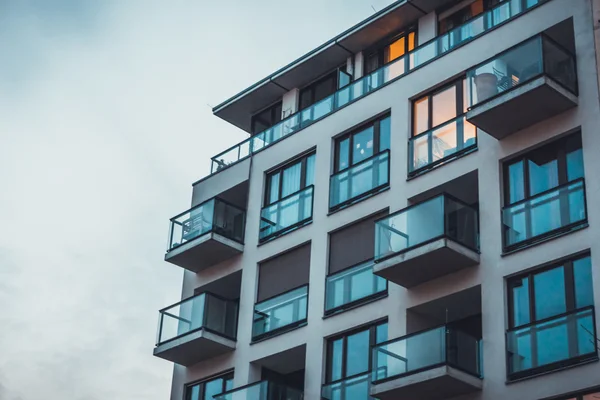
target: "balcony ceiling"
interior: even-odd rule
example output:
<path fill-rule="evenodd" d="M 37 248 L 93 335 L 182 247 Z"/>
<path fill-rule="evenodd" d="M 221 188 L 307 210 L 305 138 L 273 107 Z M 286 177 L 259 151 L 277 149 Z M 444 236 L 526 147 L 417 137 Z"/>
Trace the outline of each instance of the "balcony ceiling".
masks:
<path fill-rule="evenodd" d="M 351 55 L 359 52 L 418 20 L 422 16 L 434 10 L 449 0 L 399 0 L 378 12 L 327 42 L 234 96 L 212 109 L 214 114 L 244 130 L 250 132 L 251 116 L 258 111 L 281 99 L 282 95 L 293 88 L 300 88 L 340 65 Z"/>

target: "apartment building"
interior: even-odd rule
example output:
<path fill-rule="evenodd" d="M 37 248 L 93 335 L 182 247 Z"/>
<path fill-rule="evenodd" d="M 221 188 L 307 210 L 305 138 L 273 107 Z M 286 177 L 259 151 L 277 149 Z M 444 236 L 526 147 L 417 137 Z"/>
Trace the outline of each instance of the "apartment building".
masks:
<path fill-rule="evenodd" d="M 192 208 L 171 219 L 166 261 L 185 270 L 181 302 L 160 310 L 155 356 L 174 362 L 171 400 L 234 400 L 493 399 L 600 399 L 599 326 L 595 304 L 600 304 L 600 206 L 600 103 L 592 0 L 400 0 L 214 108 L 215 115 L 248 132 L 248 139 L 213 157 L 211 173 L 193 184 Z"/>

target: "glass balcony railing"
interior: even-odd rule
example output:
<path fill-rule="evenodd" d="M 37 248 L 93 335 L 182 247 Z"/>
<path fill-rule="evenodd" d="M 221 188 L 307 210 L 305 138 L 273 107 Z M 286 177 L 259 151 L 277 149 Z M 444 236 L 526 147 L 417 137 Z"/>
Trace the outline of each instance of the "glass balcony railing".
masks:
<path fill-rule="evenodd" d="M 383 278 L 373 274 L 373 260 L 369 261 L 344 270 L 331 275 L 326 278 L 326 299 L 325 312 L 328 314 L 347 306 L 386 292 L 387 290 L 387 280 Z"/>
<path fill-rule="evenodd" d="M 466 120 L 465 115 L 460 116 L 441 125 L 412 137 L 409 141 L 409 175 L 414 174 L 447 160 L 466 150 L 477 148 L 477 128 Z"/>
<path fill-rule="evenodd" d="M 355 399 L 366 400 L 373 400 L 375 399 L 369 396 L 370 382 L 370 373 L 367 373 L 352 377 L 325 385 L 323 384 L 321 398 L 327 400 L 351 400 Z"/>
<path fill-rule="evenodd" d="M 508 206 L 502 210 L 504 229 L 504 248 L 509 250 L 552 235 L 565 229 L 569 229 L 578 225 L 583 224 L 587 221 L 585 190 L 584 178 L 580 178 L 560 187 L 554 188 Z"/>
<path fill-rule="evenodd" d="M 335 209 L 363 197 L 368 194 L 389 185 L 389 164 L 390 153 L 388 149 L 360 162 L 331 176 L 330 181 L 330 200 L 329 204 L 330 210 Z"/>
<path fill-rule="evenodd" d="M 597 357 L 597 347 L 595 315 L 594 307 L 591 306 L 574 311 L 508 330 L 506 339 L 508 370 L 509 379 L 517 379 L 521 377 L 544 372 L 571 364 L 583 361 L 584 359 Z"/>
<path fill-rule="evenodd" d="M 526 11 L 548 0 L 506 0 L 502 3 L 460 26 L 419 46 L 412 51 L 375 71 L 338 90 L 333 94 L 303 110 L 286 118 L 274 126 L 260 133 L 249 138 L 212 158 L 211 174 L 236 163 L 256 152 L 293 134 L 345 106 L 361 98 L 413 70 L 422 66 L 460 46 L 484 34 L 488 31 L 516 17 Z"/>
<path fill-rule="evenodd" d="M 479 250 L 478 231 L 478 210 L 447 194 L 443 194 L 426 201 L 416 204 L 377 221 L 375 225 L 375 260 L 377 261 L 442 238 L 446 237 L 475 251 Z"/>
<path fill-rule="evenodd" d="M 307 317 L 308 299 L 308 286 L 306 285 L 269 299 L 256 304 L 254 308 L 254 315 L 252 336 L 254 340 L 267 336 L 275 331 L 279 331 L 285 328 L 292 328 L 306 321 Z"/>
<path fill-rule="evenodd" d="M 575 57 L 568 51 L 544 34 L 540 34 L 501 54 L 466 72 L 470 96 L 470 106 L 475 106 L 491 99 L 503 93 L 539 77 L 544 75 L 548 76 L 573 94 L 577 94 L 577 77 L 575 65 Z"/>
<path fill-rule="evenodd" d="M 270 238 L 287 232 L 306 223 L 312 219 L 314 194 L 314 186 L 311 185 L 300 191 L 285 197 L 277 202 L 262 208 L 261 213 L 259 233 L 259 241 L 265 241 Z"/>
<path fill-rule="evenodd" d="M 208 233 L 213 232 L 235 241 L 243 244 L 245 225 L 245 211 L 219 198 L 214 198 L 174 217 L 170 221 L 168 251 Z"/>
<path fill-rule="evenodd" d="M 210 293 L 204 293 L 199 295 L 189 298 L 159 311 L 159 323 L 157 339 L 157 346 L 172 339 L 203 329 L 230 339 L 235 341 L 237 329 L 238 307 L 237 302 L 225 299 Z"/>
<path fill-rule="evenodd" d="M 466 333 L 447 326 L 437 328 L 391 340 L 374 347 L 372 357 L 373 366 L 372 373 L 373 384 L 379 382 L 446 365 L 459 369 L 477 377 L 482 377 L 481 360 L 481 341 Z"/>
<path fill-rule="evenodd" d="M 303 400 L 303 392 L 300 390 L 286 386 L 281 384 L 268 381 L 263 381 L 228 391 L 218 395 L 211 397 L 216 400 Z"/>

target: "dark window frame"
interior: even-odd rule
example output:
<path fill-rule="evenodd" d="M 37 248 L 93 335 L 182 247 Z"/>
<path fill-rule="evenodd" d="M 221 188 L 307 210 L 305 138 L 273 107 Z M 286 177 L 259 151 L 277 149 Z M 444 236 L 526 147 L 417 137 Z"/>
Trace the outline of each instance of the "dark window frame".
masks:
<path fill-rule="evenodd" d="M 370 374 L 373 365 L 371 348 L 377 344 L 377 328 L 388 323 L 388 319 L 383 319 L 361 327 L 338 334 L 327 339 L 326 346 L 325 385 L 328 385 L 354 378 L 366 374 Z M 365 371 L 354 375 L 346 376 L 348 357 L 348 337 L 365 331 L 369 331 L 369 352 L 368 369 Z M 342 341 L 342 360 L 341 367 L 342 377 L 332 381 L 333 343 L 341 339 Z M 389 325 L 388 327 L 388 334 L 389 332 Z"/>
<path fill-rule="evenodd" d="M 201 386 L 200 390 L 201 396 L 199 400 L 212 400 L 212 395 L 210 399 L 205 399 L 205 386 L 209 383 L 218 379 L 223 379 L 222 389 L 221 393 L 227 392 L 226 382 L 230 380 L 233 381 L 234 377 L 234 370 L 232 369 L 227 371 L 218 373 L 207 377 L 205 377 L 199 380 L 187 383 L 184 386 L 183 396 L 183 400 L 196 400 L 191 398 L 191 388 L 197 386 Z"/>
<path fill-rule="evenodd" d="M 463 89 L 465 88 L 466 82 L 466 76 L 463 75 L 418 97 L 411 101 L 411 123 L 410 140 L 427 132 L 442 126 L 450 121 L 459 117 L 465 114 L 464 105 L 465 94 Z M 451 88 L 453 85 L 456 90 L 456 116 L 448 120 L 433 126 L 433 116 L 434 112 L 433 107 L 433 97 Z M 415 133 L 416 126 L 415 119 L 416 114 L 415 109 L 416 103 L 426 97 L 427 97 L 428 120 L 427 123 L 428 127 L 421 132 Z"/>
<path fill-rule="evenodd" d="M 508 332 L 514 330 L 521 329 L 565 316 L 591 309 L 595 327 L 595 304 L 577 307 L 576 302 L 576 291 L 574 275 L 574 263 L 585 258 L 590 258 L 591 264 L 591 253 L 587 251 L 579 254 L 575 254 L 521 274 L 508 278 L 506 282 L 508 328 L 506 332 L 505 354 L 508 381 L 514 381 L 558 370 L 568 366 L 576 365 L 591 359 L 598 359 L 597 350 L 592 356 L 585 354 L 560 360 L 552 363 L 534 367 L 509 374 Z M 565 312 L 538 319 L 536 315 L 536 303 L 534 277 L 539 274 L 563 267 L 563 280 L 565 288 Z M 519 286 L 515 284 L 526 278 L 528 279 L 529 322 L 518 325 L 514 325 L 514 288 Z M 537 356 L 537 342 L 532 339 L 532 358 Z M 570 342 L 573 338 L 569 337 L 569 348 L 578 344 Z"/>
<path fill-rule="evenodd" d="M 414 50 L 419 47 L 418 40 L 418 25 L 411 25 L 389 35 L 364 51 L 364 75 L 370 74 L 394 62 L 400 58 L 405 56 L 405 65 L 408 65 L 408 59 L 407 55 Z M 404 54 L 392 60 L 385 62 L 385 49 L 398 40 L 403 37 L 405 38 Z M 369 60 L 373 57 L 377 57 L 377 64 L 376 68 L 372 69 L 369 68 Z M 409 48 L 409 38 L 411 34 L 414 34 L 414 44 L 412 49 Z"/>
<path fill-rule="evenodd" d="M 260 111 L 253 114 L 251 118 L 251 135 L 253 136 L 265 131 L 266 130 L 280 122 L 282 120 L 283 106 L 282 101 L 279 101 L 265 108 Z M 270 113 L 270 121 L 260 120 L 263 125 L 268 127 L 257 132 L 256 128 L 256 122 L 259 121 L 260 116 L 267 111 Z"/>
<path fill-rule="evenodd" d="M 462 12 L 466 9 L 472 7 L 470 6 L 479 0 L 475 0 L 470 3 L 465 5 L 453 13 L 442 19 L 437 19 L 436 29 L 437 35 L 443 35 L 464 24 L 478 17 L 484 13 L 496 7 L 500 4 L 506 1 L 506 2 L 511 0 L 482 0 L 482 12 L 478 14 L 471 16 L 460 23 L 450 28 L 443 32 L 441 30 L 441 23 L 451 17 L 454 16 L 460 12 Z M 456 6 L 461 3 L 457 3 L 441 9 L 438 9 L 437 14 L 438 15 Z M 523 3 L 527 0 L 521 0 L 521 4 L 523 7 Z M 487 28 L 487 20 L 484 20 L 484 22 Z"/>
<path fill-rule="evenodd" d="M 306 185 L 307 161 L 311 156 L 316 156 L 316 150 L 313 149 L 287 162 L 280 166 L 266 172 L 265 175 L 265 185 L 263 201 L 263 208 L 267 207 L 280 201 L 288 197 L 298 193 L 313 185 L 314 184 Z M 298 191 L 282 196 L 283 184 L 283 171 L 298 164 L 299 162 L 301 165 L 300 187 Z M 270 201 L 271 184 L 271 177 L 277 174 L 280 174 L 278 185 L 279 185 L 277 199 L 273 201 Z"/>
<path fill-rule="evenodd" d="M 346 63 L 326 73 L 302 88 L 299 92 L 298 103 L 298 113 L 309 108 L 313 105 L 333 94 L 339 90 L 339 74 L 341 70 L 345 69 Z M 316 87 L 331 79 L 333 82 L 333 91 L 325 97 L 316 100 Z M 303 105 L 303 101 L 304 96 L 308 96 L 309 99 L 307 103 Z M 345 71 L 342 72 L 347 73 L 350 77 L 352 76 Z"/>

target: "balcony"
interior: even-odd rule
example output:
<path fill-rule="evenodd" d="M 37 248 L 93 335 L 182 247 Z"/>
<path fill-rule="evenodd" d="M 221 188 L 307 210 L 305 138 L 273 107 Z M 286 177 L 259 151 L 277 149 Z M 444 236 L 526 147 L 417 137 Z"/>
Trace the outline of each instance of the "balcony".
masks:
<path fill-rule="evenodd" d="M 218 263 L 233 257 L 243 252 L 244 245 L 245 217 L 245 211 L 219 198 L 214 198 L 170 219 L 169 241 L 165 260 L 179 266 L 194 272 L 198 272 Z"/>
<path fill-rule="evenodd" d="M 515 132 L 563 112 L 577 105 L 577 76 L 574 55 L 544 33 L 500 54 L 467 72 L 467 78 L 470 94 L 470 108 L 467 114 L 467 120 L 499 140 Z"/>
<path fill-rule="evenodd" d="M 330 315 L 349 308 L 361 303 L 384 296 L 387 292 L 387 280 L 373 274 L 373 260 L 352 267 L 328 276 L 326 279 L 326 295 L 325 314 Z"/>
<path fill-rule="evenodd" d="M 270 336 L 293 329 L 305 324 L 307 320 L 308 296 L 308 284 L 263 301 L 255 305 L 252 335 L 252 340 L 257 341 Z"/>
<path fill-rule="evenodd" d="M 409 207 L 377 221 L 375 227 L 375 265 L 373 269 L 375 274 L 404 287 L 409 288 L 459 270 L 479 263 L 478 224 L 478 210 L 447 194 L 443 194 Z"/>
<path fill-rule="evenodd" d="M 160 311 L 157 343 L 154 351 L 154 355 L 181 365 L 188 366 L 234 350 L 236 345 L 238 306 L 237 302 L 223 298 L 210 293 L 204 293 L 187 299 Z"/>
<path fill-rule="evenodd" d="M 331 212 L 353 203 L 367 196 L 375 193 L 389 186 L 390 162 L 389 164 L 390 153 L 388 149 L 382 152 L 362 161 L 331 176 L 330 181 L 330 187 L 329 208 Z"/>
<path fill-rule="evenodd" d="M 373 349 L 373 364 L 371 396 L 383 400 L 407 399 L 440 400 L 482 390 L 481 351 L 481 342 L 465 333 L 447 326 L 443 326 L 434 329 L 413 334 L 377 345 Z"/>
<path fill-rule="evenodd" d="M 503 208 L 502 213 L 504 232 L 504 250 L 508 252 L 578 228 L 587 224 L 585 185 L 584 179 L 580 178 L 559 187 L 548 190 Z"/>
<path fill-rule="evenodd" d="M 374 398 L 369 396 L 371 384 L 370 382 L 371 378 L 370 373 L 366 373 L 324 385 L 322 388 L 321 398 L 326 400 L 351 399 L 370 400 Z"/>
<path fill-rule="evenodd" d="M 255 383 L 225 392 L 219 395 L 213 396 L 215 400 L 303 400 L 303 391 L 270 381 L 260 381 L 262 382 Z"/>
<path fill-rule="evenodd" d="M 508 380 L 513 380 L 558 369 L 592 360 L 597 360 L 595 308 L 591 306 L 508 330 L 506 335 Z"/>
<path fill-rule="evenodd" d="M 314 186 L 311 185 L 302 190 L 285 197 L 277 202 L 269 205 L 261 210 L 261 214 L 259 236 L 259 241 L 263 242 L 298 228 L 312 221 L 314 193 Z"/>
<path fill-rule="evenodd" d="M 523 4 L 519 1 L 506 0 L 493 8 L 448 32 L 420 45 L 412 51 L 366 76 L 359 79 L 340 89 L 333 94 L 303 110 L 291 115 L 272 127 L 237 144 L 212 158 L 211 173 L 215 173 L 248 157 L 279 141 L 284 139 L 311 125 L 351 103 L 355 102 L 382 87 L 396 80 L 410 72 L 429 63 L 483 35 L 492 29 L 504 24 L 521 15 L 526 11 L 544 3 L 549 0 L 530 0 Z M 338 65 L 348 56 L 345 52 Z M 270 102 L 272 103 L 278 99 L 274 98 Z M 356 49 L 356 53 L 364 49 Z M 303 85 L 290 86 L 286 87 L 296 87 Z M 375 34 L 370 30 L 370 35 Z"/>
<path fill-rule="evenodd" d="M 471 151 L 477 148 L 477 128 L 465 120 L 465 114 L 458 117 L 439 126 L 419 134 L 409 139 L 409 176 L 414 176 L 437 165 L 458 157 Z"/>

